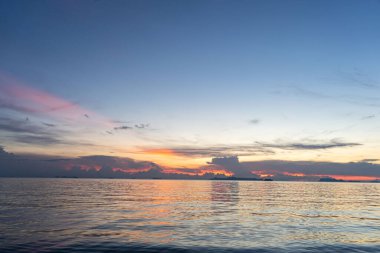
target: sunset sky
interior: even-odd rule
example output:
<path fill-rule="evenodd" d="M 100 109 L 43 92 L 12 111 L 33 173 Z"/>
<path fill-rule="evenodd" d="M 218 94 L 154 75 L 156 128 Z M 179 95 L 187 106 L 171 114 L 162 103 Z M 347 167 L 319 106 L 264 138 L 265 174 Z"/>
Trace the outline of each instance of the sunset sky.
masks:
<path fill-rule="evenodd" d="M 45 168 L 35 175 L 50 175 L 46 169 L 69 171 L 77 169 L 86 172 L 98 172 L 110 168 L 112 172 L 130 174 L 156 172 L 159 177 L 165 174 L 198 175 L 222 173 L 226 175 L 309 179 L 328 176 L 344 179 L 373 180 L 380 177 L 380 4 L 377 0 L 295 1 L 143 1 L 10 1 L 0 0 L 0 171 L 0 176 L 23 176 L 26 170 Z M 239 162 L 232 157 L 218 160 L 214 158 L 238 155 Z"/>

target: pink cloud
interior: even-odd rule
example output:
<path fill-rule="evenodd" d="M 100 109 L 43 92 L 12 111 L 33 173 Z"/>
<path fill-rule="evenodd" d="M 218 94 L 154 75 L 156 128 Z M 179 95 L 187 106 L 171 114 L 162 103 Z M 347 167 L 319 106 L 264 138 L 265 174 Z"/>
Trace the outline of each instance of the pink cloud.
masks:
<path fill-rule="evenodd" d="M 0 107 L 24 113 L 30 113 L 45 116 L 72 121 L 85 121 L 91 119 L 92 123 L 97 122 L 106 125 L 112 125 L 111 120 L 92 111 L 84 108 L 77 104 L 54 95 L 47 92 L 26 85 L 13 78 L 10 77 L 0 72 Z"/>

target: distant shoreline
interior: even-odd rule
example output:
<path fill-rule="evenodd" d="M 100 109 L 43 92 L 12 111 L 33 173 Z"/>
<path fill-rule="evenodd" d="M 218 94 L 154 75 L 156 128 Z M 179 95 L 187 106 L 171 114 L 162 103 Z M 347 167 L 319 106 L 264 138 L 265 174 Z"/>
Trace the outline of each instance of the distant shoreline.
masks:
<path fill-rule="evenodd" d="M 343 180 L 331 178 L 321 178 L 317 181 L 311 181 L 289 180 L 275 180 L 267 178 L 266 179 L 250 178 L 236 178 L 232 177 L 228 178 L 123 178 L 101 177 L 80 177 L 72 176 L 74 177 L 62 176 L 47 177 L 29 176 L 0 176 L 0 178 L 4 178 L 15 179 L 19 178 L 26 179 L 106 179 L 129 180 L 173 180 L 173 181 L 177 180 L 182 181 L 182 180 L 204 181 L 242 181 L 265 182 L 300 182 L 323 183 L 380 183 L 380 180 L 368 181 Z"/>

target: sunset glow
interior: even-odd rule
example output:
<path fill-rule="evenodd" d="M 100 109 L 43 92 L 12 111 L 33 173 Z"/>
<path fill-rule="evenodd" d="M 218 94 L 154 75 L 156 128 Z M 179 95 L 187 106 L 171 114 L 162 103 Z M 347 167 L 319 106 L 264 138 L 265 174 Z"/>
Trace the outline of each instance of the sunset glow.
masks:
<path fill-rule="evenodd" d="M 0 0 L 0 253 L 82 252 L 87 253 L 182 253 L 240 253 L 244 252 L 289 253 L 295 252 L 322 253 L 379 252 L 380 184 L 380 0 L 30 0 Z"/>
<path fill-rule="evenodd" d="M 379 70 L 372 57 L 378 43 L 372 32 L 362 36 L 363 29 L 355 30 L 358 36 L 352 36 L 346 31 L 342 32 L 350 52 L 361 52 L 359 45 L 366 45 L 368 52 L 363 54 L 361 63 L 341 50 L 337 43 L 319 43 L 322 33 L 335 34 L 326 25 L 300 30 L 307 40 L 293 40 L 296 29 L 290 28 L 303 22 L 295 22 L 297 14 L 281 20 L 276 14 L 266 28 L 269 32 L 259 29 L 254 33 L 256 21 L 224 23 L 221 13 L 215 12 L 215 22 L 207 26 L 189 22 L 188 11 L 174 18 L 152 20 L 139 18 L 138 12 L 146 13 L 144 8 L 119 16 L 121 24 L 112 18 L 115 8 L 112 3 L 100 3 L 89 6 L 85 3 L 58 5 L 51 9 L 58 10 L 60 18 L 47 21 L 45 16 L 29 13 L 31 20 L 15 30 L 26 30 L 38 35 L 26 39 L 17 33 L 8 32 L 10 37 L 4 40 L 0 68 L 0 152 L 7 159 L 4 167 L 14 167 L 3 175 L 17 175 L 30 166 L 32 175 L 67 176 L 77 173 L 79 177 L 104 177 L 181 178 L 209 178 L 215 176 L 285 180 L 304 180 L 317 181 L 321 176 L 347 180 L 373 181 L 380 177 L 380 161 L 377 153 L 380 148 L 380 115 L 378 111 Z M 4 13 L 11 24 L 23 23 L 23 15 L 17 18 Z M 97 18 L 103 7 L 110 23 L 104 23 Z M 40 23 L 52 23 L 56 29 L 47 33 Z M 71 29 L 81 38 L 78 43 L 71 39 Z M 193 32 L 205 41 L 193 42 Z M 73 26 L 67 30 L 65 19 L 73 21 Z M 130 9 L 134 10 L 134 3 L 122 3 Z M 199 14 L 204 22 L 209 23 L 209 17 Z M 289 37 L 276 36 L 282 32 L 288 33 Z M 152 19 L 161 14 L 154 9 Z M 228 2 L 232 9 L 241 7 Z M 267 41 L 279 43 L 274 48 Z M 16 160 L 28 161 L 21 166 Z M 315 48 L 315 42 L 322 47 Z"/>

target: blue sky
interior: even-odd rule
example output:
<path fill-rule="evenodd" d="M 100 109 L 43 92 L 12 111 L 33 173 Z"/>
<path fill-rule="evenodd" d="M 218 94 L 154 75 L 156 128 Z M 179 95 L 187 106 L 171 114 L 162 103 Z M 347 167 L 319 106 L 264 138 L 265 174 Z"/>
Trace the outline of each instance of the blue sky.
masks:
<path fill-rule="evenodd" d="M 99 145 L 118 147 L 111 152 L 124 156 L 162 161 L 173 157 L 149 157 L 149 152 L 143 156 L 135 150 L 157 149 L 174 150 L 181 148 L 251 145 L 255 146 L 272 145 L 276 152 L 272 153 L 246 155 L 243 160 L 273 159 L 316 160 L 346 162 L 378 158 L 376 152 L 379 148 L 380 78 L 379 64 L 380 48 L 380 1 L 374 1 L 117 1 L 6 1 L 0 0 L 0 70 L 3 76 L 10 76 L 25 87 L 44 92 L 80 107 L 80 112 L 90 111 L 112 122 L 112 126 L 66 122 L 57 115 L 30 114 L 14 109 L 21 97 L 14 97 L 12 109 L 4 107 L 5 94 L 0 112 L 4 122 L 27 118 L 34 122 L 52 122 L 60 125 L 61 137 L 93 144 L 96 148 L 88 146 L 81 148 L 71 147 L 71 153 L 61 144 L 47 148 L 29 141 L 20 143 L 18 134 L 5 127 L 0 133 L 2 145 L 13 152 L 59 154 L 65 149 L 65 155 L 107 153 Z M 302 144 L 315 146 L 332 143 L 345 144 L 359 144 L 309 150 L 278 150 L 280 145 Z M 201 156 L 187 158 L 185 163 L 203 163 L 212 157 Z M 114 129 L 123 125 L 132 127 L 134 131 L 119 131 Z M 8 81 L 3 81 L 2 86 L 12 86 Z M 143 123 L 143 128 L 134 127 Z"/>

